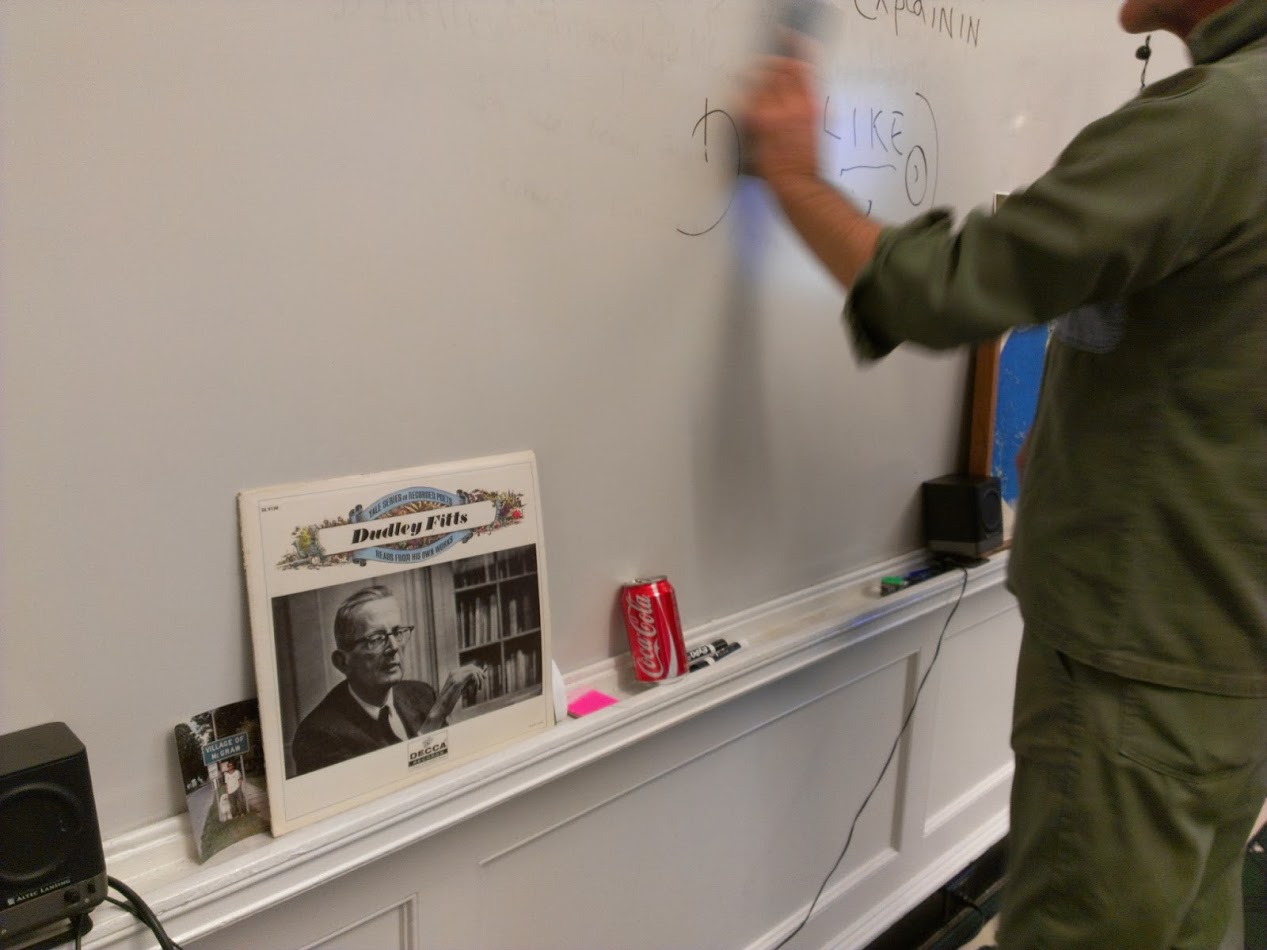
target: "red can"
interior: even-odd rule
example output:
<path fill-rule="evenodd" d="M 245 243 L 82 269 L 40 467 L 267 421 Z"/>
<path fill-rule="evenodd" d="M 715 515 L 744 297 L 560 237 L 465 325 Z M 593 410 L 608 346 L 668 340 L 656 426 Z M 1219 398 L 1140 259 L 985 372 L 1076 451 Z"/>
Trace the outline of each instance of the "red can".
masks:
<path fill-rule="evenodd" d="M 647 682 L 661 682 L 676 678 L 687 671 L 687 656 L 674 589 L 665 576 L 638 578 L 634 583 L 624 585 L 621 594 L 622 608 L 637 680 Z"/>

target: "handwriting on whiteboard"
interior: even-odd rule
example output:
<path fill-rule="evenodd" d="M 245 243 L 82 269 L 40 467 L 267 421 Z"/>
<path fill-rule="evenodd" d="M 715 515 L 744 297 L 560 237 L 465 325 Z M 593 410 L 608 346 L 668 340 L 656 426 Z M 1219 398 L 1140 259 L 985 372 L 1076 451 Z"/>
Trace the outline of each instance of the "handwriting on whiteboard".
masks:
<path fill-rule="evenodd" d="M 916 90 L 908 101 L 848 103 L 826 97 L 822 111 L 823 152 L 826 169 L 869 215 L 879 203 L 890 215 L 931 208 L 935 202 L 940 158 L 940 142 L 935 113 L 929 98 Z M 704 223 L 693 227 L 677 226 L 678 233 L 692 238 L 707 234 L 723 221 L 731 208 L 743 166 L 742 137 L 735 119 L 723 109 L 711 107 L 706 98 L 703 111 L 691 129 L 692 140 L 698 145 L 704 161 L 712 164 L 720 160 L 733 182 L 724 195 L 710 198 L 712 209 L 692 209 Z"/>
<path fill-rule="evenodd" d="M 907 110 L 875 104 L 857 105 L 833 110 L 830 95 L 824 102 L 824 133 L 844 146 L 845 161 L 839 164 L 838 177 L 848 189 L 864 196 L 877 188 L 876 172 L 901 175 L 906 200 L 913 209 L 925 208 L 935 201 L 938 169 L 940 164 L 940 145 L 935 114 L 930 101 L 919 91 L 914 96 L 922 114 L 908 118 Z M 875 202 L 868 198 L 868 214 Z M 882 176 L 878 185 L 885 185 Z"/>
<path fill-rule="evenodd" d="M 737 123 L 724 109 L 710 108 L 706 98 L 703 113 L 692 128 L 692 138 L 702 143 L 704 162 L 710 162 L 709 128 L 710 122 L 714 129 L 712 151 L 713 156 L 722 155 L 727 168 L 733 170 L 734 182 L 736 186 L 743 169 L 742 136 Z M 735 189 L 732 185 L 723 208 L 704 227 L 691 229 L 677 227 L 678 234 L 691 237 L 701 236 L 712 230 L 724 219 L 734 199 Z M 722 133 L 722 141 L 718 141 L 718 132 Z"/>
<path fill-rule="evenodd" d="M 963 12 L 962 2 L 958 11 L 955 6 L 928 0 L 854 0 L 853 5 L 857 14 L 865 20 L 876 22 L 891 22 L 895 35 L 925 30 L 960 41 L 974 48 L 979 45 L 980 39 L 981 18 Z"/>

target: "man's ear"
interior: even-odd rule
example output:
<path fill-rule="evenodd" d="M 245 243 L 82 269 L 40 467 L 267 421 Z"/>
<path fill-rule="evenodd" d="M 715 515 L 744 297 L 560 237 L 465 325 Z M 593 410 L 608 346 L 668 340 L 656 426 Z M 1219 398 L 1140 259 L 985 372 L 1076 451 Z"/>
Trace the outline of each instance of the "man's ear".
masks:
<path fill-rule="evenodd" d="M 347 658 L 342 650 L 337 649 L 331 653 L 331 661 L 335 668 L 342 674 L 346 675 L 347 671 Z"/>

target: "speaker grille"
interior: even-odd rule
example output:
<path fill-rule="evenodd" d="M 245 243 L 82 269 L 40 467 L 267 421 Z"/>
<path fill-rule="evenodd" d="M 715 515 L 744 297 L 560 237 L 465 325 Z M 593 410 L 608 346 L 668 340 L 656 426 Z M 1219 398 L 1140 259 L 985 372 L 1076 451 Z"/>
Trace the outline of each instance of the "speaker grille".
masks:
<path fill-rule="evenodd" d="M 1003 527 L 1002 514 L 1002 498 L 1000 490 L 990 485 L 983 490 L 981 498 L 981 520 L 987 536 L 1001 532 Z"/>
<path fill-rule="evenodd" d="M 0 796 L 0 881 L 12 885 L 20 885 L 54 876 L 80 842 L 80 836 L 84 828 L 84 817 L 78 802 L 64 788 L 46 783 L 23 785 Z"/>

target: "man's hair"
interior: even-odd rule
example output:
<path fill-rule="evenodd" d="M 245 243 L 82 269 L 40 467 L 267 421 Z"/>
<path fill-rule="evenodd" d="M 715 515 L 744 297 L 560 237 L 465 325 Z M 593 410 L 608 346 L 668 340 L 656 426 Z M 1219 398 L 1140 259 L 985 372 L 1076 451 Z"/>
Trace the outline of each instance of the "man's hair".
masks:
<path fill-rule="evenodd" d="M 356 591 L 346 599 L 337 610 L 334 622 L 334 631 L 336 646 L 340 649 L 349 649 L 359 633 L 355 613 L 362 606 L 373 601 L 386 598 L 394 598 L 393 592 L 385 586 L 373 585 Z"/>

